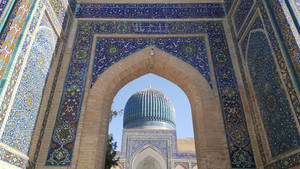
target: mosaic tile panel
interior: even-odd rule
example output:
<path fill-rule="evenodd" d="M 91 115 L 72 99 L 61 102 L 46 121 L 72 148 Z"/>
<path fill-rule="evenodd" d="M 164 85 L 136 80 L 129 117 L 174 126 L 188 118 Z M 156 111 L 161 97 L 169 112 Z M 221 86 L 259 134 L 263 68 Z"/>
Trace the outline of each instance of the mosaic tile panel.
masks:
<path fill-rule="evenodd" d="M 63 24 L 64 19 L 66 11 L 66 7 L 63 4 L 62 0 L 51 0 L 49 1 L 58 19 L 61 24 Z"/>
<path fill-rule="evenodd" d="M 276 69 L 276 66 L 266 37 L 264 33 L 259 31 L 251 34 L 249 42 L 248 59 L 248 67 L 252 80 L 253 87 L 254 89 L 263 123 L 265 128 L 268 139 L 269 146 L 273 157 L 299 147 L 300 145 L 300 139 L 297 127 L 293 116 L 284 90 L 280 81 L 280 78 Z"/>
<path fill-rule="evenodd" d="M 287 4 L 290 5 L 291 9 L 292 10 L 290 10 L 294 18 L 293 18 L 295 21 L 295 23 L 298 23 L 298 29 L 299 31 L 300 15 L 300 0 L 290 0 L 292 1 L 287 1 Z"/>
<path fill-rule="evenodd" d="M 40 130 L 38 142 L 37 142 L 35 151 L 34 156 L 32 160 L 31 166 L 31 169 L 35 169 L 36 167 L 37 161 L 39 154 L 42 142 L 42 139 L 44 135 L 46 126 L 48 119 L 52 102 L 53 101 L 54 93 L 58 79 L 58 75 L 60 72 L 61 64 L 62 66 L 63 52 L 61 53 L 59 57 L 58 65 L 54 76 L 53 83 L 51 87 L 51 90 L 47 105 L 45 112 L 44 118 L 42 124 L 41 130 Z M 61 43 L 59 40 L 56 45 L 56 48 L 53 57 L 58 56 L 58 50 L 61 44 Z M 64 51 L 65 47 L 64 45 L 62 50 L 63 51 Z"/>
<path fill-rule="evenodd" d="M 247 34 L 243 40 L 241 44 L 242 52 L 243 52 L 243 56 L 246 56 L 247 47 L 248 43 L 249 34 Z M 251 27 L 253 30 L 256 29 L 263 29 L 262 21 L 261 21 L 260 17 L 257 17 L 254 22 L 251 26 Z"/>
<path fill-rule="evenodd" d="M 234 23 L 236 31 L 237 32 L 239 32 L 240 29 L 245 20 L 245 19 L 247 16 L 250 10 L 254 3 L 254 0 L 239 0 L 239 2 L 234 12 L 233 19 L 234 17 Z"/>
<path fill-rule="evenodd" d="M 18 0 L 17 4 L 15 5 L 14 9 L 10 15 L 8 22 L 5 29 L 1 32 L 1 36 L 0 47 L 1 45 L 0 52 L 0 82 L 2 79 L 4 74 L 10 60 L 13 53 L 13 51 L 20 35 L 22 28 L 25 23 L 27 17 L 32 5 L 33 1 L 34 0 Z"/>
<path fill-rule="evenodd" d="M 34 169 L 36 168 L 37 160 L 40 152 L 41 144 L 42 146 L 43 137 L 45 132 L 46 126 L 48 119 L 51 107 L 53 100 L 57 82 L 58 82 L 58 76 L 60 72 L 60 70 L 62 66 L 62 61 L 64 56 L 64 52 L 66 47 L 66 43 L 63 41 L 61 41 L 59 40 L 56 45 L 56 47 L 55 52 L 53 56 L 54 58 L 59 56 L 58 65 L 57 65 L 53 81 L 51 88 L 50 95 L 47 104 L 44 117 L 42 124 L 41 130 L 40 130 L 38 142 L 37 142 L 35 151 L 30 168 Z M 65 34 L 61 34 L 61 38 L 64 39 L 68 36 L 70 32 L 69 30 L 72 22 L 71 21 L 72 18 L 70 16 L 68 12 L 65 17 L 63 27 Z M 59 54 L 59 49 L 60 47 L 62 48 Z"/>
<path fill-rule="evenodd" d="M 230 11 L 234 0 L 224 0 L 224 4 L 226 11 L 226 13 L 230 13 L 228 12 Z"/>
<path fill-rule="evenodd" d="M 280 0 L 276 1 L 269 1 L 270 7 L 270 11 L 271 9 L 273 13 L 273 17 L 275 17 L 277 24 L 277 28 L 281 31 L 279 32 L 285 44 L 286 49 L 289 55 L 288 59 L 289 58 L 294 66 L 294 67 L 298 81 L 299 83 L 300 71 L 300 38 L 299 31 L 294 24 L 293 18 L 291 16 L 284 0 Z"/>
<path fill-rule="evenodd" d="M 76 8 L 75 16 L 78 18 L 149 18 L 153 19 L 170 18 L 220 18 L 225 16 L 223 5 L 222 3 L 200 3 L 168 4 L 164 3 L 158 4 L 141 4 L 136 4 L 78 4 Z"/>
<path fill-rule="evenodd" d="M 68 0 L 68 2 L 69 6 L 73 13 L 75 13 L 77 3 L 76 0 Z"/>
<path fill-rule="evenodd" d="M 128 131 L 128 130 L 123 132 L 123 136 L 122 137 L 123 139 L 122 146 L 120 154 L 120 159 L 124 160 L 126 161 L 125 166 L 126 164 L 126 168 L 132 168 L 129 166 L 132 166 L 132 162 L 138 152 L 139 152 L 144 148 L 145 148 L 149 146 L 157 151 L 161 153 L 161 154 L 166 160 L 168 169 L 171 169 L 171 163 L 172 153 L 176 152 L 177 150 L 176 138 L 176 134 L 175 130 L 156 130 L 148 131 L 150 130 L 140 131 Z"/>
<path fill-rule="evenodd" d="M 0 160 L 3 161 L 8 162 L 8 163 L 20 168 L 25 169 L 26 165 L 26 164 L 28 160 L 18 156 L 18 155 L 15 154 L 8 151 L 1 147 L 0 148 L 0 155 L 1 153 Z"/>
<path fill-rule="evenodd" d="M 257 0 L 255 5 L 249 16 L 245 21 L 245 25 L 249 24 L 249 23 L 255 14 L 256 10 L 259 10 L 261 13 L 263 25 L 263 29 L 265 29 L 268 37 L 270 41 L 272 50 L 276 59 L 274 58 L 278 63 L 279 67 L 279 71 L 282 79 L 287 90 L 287 93 L 292 104 L 292 106 L 297 116 L 299 122 L 300 109 L 298 96 L 296 92 L 296 88 L 293 83 L 291 76 L 288 70 L 288 65 L 285 60 L 276 38 L 273 28 L 271 24 L 271 20 L 268 15 L 263 2 L 261 0 Z M 256 137 L 258 144 L 258 148 L 260 153 L 261 159 L 265 168 L 289 168 L 297 166 L 299 162 L 297 159 L 300 153 L 295 154 L 280 160 L 267 164 L 267 159 L 263 147 L 262 139 L 259 133 L 256 131 Z M 245 36 L 249 37 L 249 31 L 254 30 L 252 29 L 257 29 L 262 28 L 262 25 L 258 26 L 253 26 L 253 28 L 246 30 L 246 26 L 243 27 L 241 31 L 242 32 L 237 38 L 233 33 L 233 38 L 236 46 L 238 46 L 237 42 L 242 39 L 243 32 L 248 32 Z M 245 78 L 245 74 L 242 66 L 241 53 L 237 49 L 238 58 L 239 64 L 241 68 L 242 76 L 246 90 L 247 97 L 250 98 L 249 93 L 247 89 L 248 83 L 247 85 Z M 257 122 L 255 117 L 252 117 L 254 126 L 258 132 L 257 126 L 258 122 Z M 233 24 L 230 24 L 232 32 L 234 31 Z M 250 106 L 252 113 L 253 111 L 253 106 Z M 243 49 L 242 53 L 245 53 L 244 49 L 246 48 L 242 47 Z M 247 38 L 245 38 L 244 41 L 247 41 Z M 246 45 L 246 42 L 241 43 Z M 228 21 L 231 23 L 231 20 Z M 243 45 L 241 46 L 247 46 Z"/>
<path fill-rule="evenodd" d="M 259 8 L 262 13 L 263 21 L 265 30 L 271 43 L 271 47 L 278 64 L 281 75 L 281 77 L 285 85 L 287 92 L 292 103 L 292 105 L 298 119 L 298 122 L 300 122 L 300 102 L 296 90 L 300 90 L 296 87 L 298 83 L 295 78 L 296 81 L 293 81 L 293 73 L 291 73 L 290 73 L 288 69 L 289 69 L 293 72 L 293 67 L 288 65 L 290 64 L 285 59 L 285 57 L 289 57 L 286 53 L 279 48 L 279 44 L 276 38 L 276 37 L 275 33 L 271 24 L 270 18 L 269 18 L 263 5 L 260 5 Z"/>
<path fill-rule="evenodd" d="M 59 166 L 67 166 L 71 165 L 72 156 L 78 122 L 80 115 L 81 108 L 80 108 L 84 95 L 83 90 L 85 87 L 91 51 L 91 47 L 94 34 L 128 33 L 132 32 L 136 34 L 194 34 L 206 33 L 208 35 L 209 43 L 211 47 L 211 51 L 213 62 L 223 115 L 226 133 L 227 134 L 229 150 L 232 168 L 255 168 L 255 164 L 245 118 L 242 104 L 231 61 L 222 23 L 217 22 L 88 22 L 81 21 L 79 25 L 77 32 L 71 59 L 65 82 L 59 110 L 57 116 L 46 163 L 46 165 Z M 60 133 L 68 133 L 68 135 L 63 135 Z M 80 51 L 83 48 L 89 50 Z M 117 60 L 120 58 L 112 58 Z M 108 68 L 109 64 L 104 70 Z"/>
<path fill-rule="evenodd" d="M 57 38 L 53 30 L 41 28 L 36 35 L 35 40 L 30 51 L 27 63 L 22 76 L 21 82 L 18 87 L 11 111 L 10 112 L 8 120 L 6 123 L 3 134 L 1 138 L 1 142 L 25 154 L 27 154 L 29 150 L 31 141 L 32 134 L 35 126 L 35 122 L 37 118 L 44 88 L 47 76 L 55 46 Z"/>
<path fill-rule="evenodd" d="M 196 157 L 195 153 L 181 153 L 177 152 L 177 141 L 176 130 L 125 130 L 123 132 L 122 141 L 121 152 L 118 152 L 117 156 L 120 157 L 120 161 L 127 161 L 127 168 L 130 168 L 132 162 L 137 152 L 150 145 L 162 154 L 167 161 L 168 169 L 175 169 L 171 167 L 173 166 L 182 165 L 186 167 L 186 169 L 191 169 L 188 164 L 191 162 L 196 162 Z M 123 166 L 125 164 L 119 163 Z"/>
<path fill-rule="evenodd" d="M 293 0 L 293 1 L 298 12 L 300 15 L 300 0 Z"/>
<path fill-rule="evenodd" d="M 15 0 L 4 0 L 0 1 L 0 32 L 1 32 L 4 25 L 10 13 L 11 9 L 12 9 L 15 2 Z"/>
<path fill-rule="evenodd" d="M 21 53 L 17 54 L 15 63 L 17 63 L 11 68 L 15 70 L 11 70 L 12 74 L 10 75 L 7 87 L 3 92 L 5 92 L 5 96 L 1 105 L 0 110 L 1 114 L 0 115 L 0 123 L 2 126 L 3 118 L 7 113 L 7 106 L 11 100 L 11 96 L 12 92 L 17 89 L 13 89 L 17 86 L 15 84 L 20 72 L 20 70 L 24 62 L 25 55 L 28 50 L 30 44 L 34 37 L 34 32 L 39 25 L 37 24 L 39 19 L 41 15 L 43 4 L 41 3 L 37 3 L 37 8 L 32 21 L 28 27 L 29 27 L 29 29 L 26 33 L 26 37 L 23 45 L 21 48 Z M 22 141 L 17 135 L 18 139 L 14 142 L 20 144 L 20 146 L 15 144 L 12 148 L 20 149 L 24 148 L 24 150 L 29 148 L 30 145 L 27 143 L 32 139 L 28 137 L 28 133 L 32 130 L 33 130 L 32 126 L 31 126 L 34 122 L 31 122 L 31 124 L 29 124 L 30 122 L 26 120 L 28 122 L 21 125 L 17 127 L 17 126 L 13 126 L 11 127 L 15 127 L 16 133 L 12 133 L 12 129 L 10 132 L 11 136 L 15 134 L 20 134 L 20 130 L 18 127 L 21 127 L 24 132 L 25 137 Z M 5 153 L 0 153 L 0 158 L 5 161 L 14 165 L 19 166 L 19 164 L 18 164 L 20 160 L 16 160 L 16 158 L 10 158 L 14 156 L 9 152 Z M 42 25 L 48 27 L 46 26 L 51 24 L 47 23 L 44 16 L 42 23 Z M 13 119 L 18 119 L 14 122 L 18 124 L 22 122 L 22 118 L 19 119 L 15 118 Z M 24 165 L 22 161 L 23 168 L 25 168 L 25 163 L 27 163 L 27 160 L 24 160 Z M 54 38 L 53 34 L 51 36 L 47 38 Z M 30 118 L 34 116 L 29 116 L 25 118 Z M 44 70 L 40 67 L 36 68 L 39 69 Z M 7 119 L 11 121 L 12 118 Z M 18 156 L 21 160 L 24 158 L 19 157 Z M 22 111 L 21 111 L 17 113 L 22 113 Z M 25 127 L 29 125 L 30 127 Z M 41 39 L 43 39 L 43 35 Z M 26 147 L 26 143 L 27 145 L 28 147 Z M 40 84 L 35 84 L 38 85 Z"/>
<path fill-rule="evenodd" d="M 265 166 L 265 169 L 269 169 L 286 168 L 292 168 L 296 166 L 299 166 L 300 164 L 300 153 L 295 153 L 297 154 L 294 154 L 286 158 L 282 159 L 270 164 Z"/>
<path fill-rule="evenodd" d="M 29 26 L 29 30 L 26 33 L 26 37 L 23 45 L 19 54 L 15 56 L 16 58 L 15 65 L 11 67 L 13 68 L 11 76 L 6 77 L 9 79 L 7 86 L 7 87 L 2 89 L 2 92 L 5 92 L 4 97 L 1 104 L 0 109 L 0 127 L 2 126 L 5 115 L 6 117 L 8 105 L 10 103 L 11 97 L 15 87 L 16 81 L 19 75 L 21 67 L 22 67 L 24 61 L 25 55 L 28 49 L 29 45 L 32 41 L 32 39 L 34 36 L 34 32 L 37 27 L 38 27 L 37 23 L 40 17 L 42 12 L 41 10 L 43 5 L 42 3 L 38 3 L 38 6 L 33 18 L 33 19 Z"/>
<path fill-rule="evenodd" d="M 203 37 L 197 38 L 128 38 L 124 39 L 120 38 L 98 38 L 96 44 L 96 54 L 94 62 L 92 78 L 92 84 L 94 84 L 101 73 L 102 73 L 113 64 L 126 57 L 133 53 L 145 48 L 150 45 L 154 46 L 175 56 L 195 67 L 202 74 L 212 88 L 212 82 L 211 84 L 209 65 L 207 56 L 207 52 L 205 44 L 205 41 Z M 82 47 L 82 48 L 78 50 L 77 57 L 81 57 L 82 53 L 87 53 L 86 48 Z"/>
<path fill-rule="evenodd" d="M 8 6 L 9 2 L 8 0 L 3 0 L 5 1 L 1 1 L 0 4 L 0 17 L 1 17 L 3 13 L 7 6 Z"/>

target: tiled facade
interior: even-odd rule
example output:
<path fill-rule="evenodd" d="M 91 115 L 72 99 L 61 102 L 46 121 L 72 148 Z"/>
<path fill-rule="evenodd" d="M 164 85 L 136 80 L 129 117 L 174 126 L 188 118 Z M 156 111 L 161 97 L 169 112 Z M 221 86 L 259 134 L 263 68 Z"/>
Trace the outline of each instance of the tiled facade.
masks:
<path fill-rule="evenodd" d="M 186 169 L 193 169 L 196 161 L 196 157 L 194 153 L 181 153 L 177 151 L 177 138 L 175 130 L 140 130 L 142 129 L 136 130 L 133 129 L 129 130 L 125 130 L 123 131 L 121 151 L 117 155 L 123 163 L 119 163 L 122 168 L 129 168 L 132 166 L 133 160 L 138 153 L 144 149 L 148 147 L 152 148 L 160 152 L 167 163 L 167 169 L 175 169 L 178 165 L 182 165 L 186 167 Z"/>
<path fill-rule="evenodd" d="M 1 87 L 0 106 L 0 145 L 2 152 L 0 157 L 3 162 L 23 168 L 29 157 L 30 145 L 41 106 L 47 107 L 45 118 L 39 134 L 38 145 L 42 142 L 48 115 L 54 94 L 62 91 L 58 110 L 51 110 L 57 114 L 47 158 L 44 161 L 47 166 L 71 166 L 75 146 L 85 92 L 86 88 L 92 88 L 98 77 L 114 64 L 134 53 L 147 47 L 153 46 L 174 56 L 194 67 L 206 80 L 211 88 L 207 90 L 214 90 L 213 81 L 216 81 L 216 87 L 218 91 L 227 139 L 231 168 L 291 168 L 299 165 L 299 124 L 300 118 L 299 87 L 299 26 L 295 17 L 299 9 L 299 1 L 295 0 L 287 4 L 285 0 L 233 0 L 222 3 L 184 4 L 98 4 L 78 4 L 73 0 L 66 1 L 54 0 L 45 1 L 35 0 L 16 0 L 10 14 L 5 13 L 13 2 L 1 1 L 0 8 L 0 21 L 5 23 L 0 35 Z M 62 89 L 55 89 L 56 81 L 52 82 L 51 94 L 48 103 L 42 102 L 44 88 L 51 65 L 53 53 L 61 46 L 64 51 L 67 40 L 67 26 L 71 24 L 70 18 L 78 22 L 70 62 L 62 66 L 63 51 L 60 55 L 60 66 L 52 76 L 58 77 L 61 69 L 68 69 Z M 28 159 L 35 163 L 40 150 L 37 145 L 34 159 Z M 4 154 L 9 154 L 19 160 L 3 157 Z M 59 46 L 55 43 L 63 35 Z M 92 76 L 88 77 L 88 70 L 92 70 Z M 227 25 L 224 21 L 228 22 L 231 29 L 227 30 Z M 234 48 L 229 45 L 232 40 Z M 99 17 L 106 21 L 98 21 Z M 216 79 L 211 79 L 213 73 Z M 238 65 L 234 65 L 236 60 Z"/>
<path fill-rule="evenodd" d="M 64 130 L 72 131 L 76 132 L 80 115 L 82 101 L 84 96 L 83 89 L 85 88 L 87 75 L 93 37 L 96 34 L 112 34 L 119 31 L 120 27 L 123 28 L 123 33 L 148 34 L 151 38 L 151 34 L 162 34 L 167 32 L 175 35 L 184 33 L 198 36 L 203 33 L 207 34 L 209 41 L 211 54 L 217 56 L 213 61 L 217 77 L 217 86 L 222 99 L 224 120 L 226 129 L 229 133 L 230 151 L 233 167 L 255 167 L 255 165 L 246 123 L 233 69 L 225 37 L 224 30 L 222 23 L 218 22 L 148 22 L 90 22 L 82 21 L 79 25 L 75 42 L 73 52 L 64 87 L 62 98 L 58 112 L 55 128 L 60 128 L 65 126 Z M 96 79 L 97 75 L 122 58 L 128 56 L 128 53 L 132 53 L 140 48 L 150 45 L 154 45 L 190 64 L 202 73 L 206 79 L 209 72 L 205 55 L 201 57 L 201 50 L 192 47 L 197 44 L 193 43 L 193 38 L 159 38 L 151 40 L 146 38 L 140 39 L 122 39 L 118 38 L 118 42 L 113 38 L 105 38 L 106 44 L 103 48 L 96 48 L 96 54 L 94 60 L 93 79 Z M 61 134 L 54 131 L 46 165 L 70 165 L 75 140 L 73 134 L 68 135 L 71 137 L 68 142 L 60 142 L 54 139 Z M 54 161 L 55 155 L 64 150 L 64 156 L 59 156 L 63 159 Z M 128 46 L 123 50 L 119 50 L 116 42 L 119 44 L 124 42 Z M 188 57 L 196 54 L 200 55 L 200 59 Z M 239 163 L 239 158 L 246 158 L 243 163 Z M 101 56 L 97 55 L 102 52 L 105 53 Z M 118 26 L 122 24 L 126 25 L 124 26 Z M 111 49 L 113 45 L 114 50 Z M 233 117 L 231 113 L 235 114 Z"/>

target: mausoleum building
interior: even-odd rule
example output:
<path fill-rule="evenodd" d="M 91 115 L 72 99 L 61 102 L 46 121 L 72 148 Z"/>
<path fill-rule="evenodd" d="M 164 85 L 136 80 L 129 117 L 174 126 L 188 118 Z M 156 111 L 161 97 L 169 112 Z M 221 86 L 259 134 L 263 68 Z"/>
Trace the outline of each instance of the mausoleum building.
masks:
<path fill-rule="evenodd" d="M 177 142 L 175 115 L 174 106 L 168 97 L 160 91 L 149 87 L 148 89 L 142 90 L 132 95 L 127 102 L 125 107 L 124 114 L 123 132 L 121 149 L 116 156 L 119 157 L 119 169 L 175 169 L 182 167 L 185 169 L 197 169 L 197 164 L 193 138 L 184 139 L 180 139 L 179 146 Z M 181 152 L 177 151 L 180 149 Z"/>

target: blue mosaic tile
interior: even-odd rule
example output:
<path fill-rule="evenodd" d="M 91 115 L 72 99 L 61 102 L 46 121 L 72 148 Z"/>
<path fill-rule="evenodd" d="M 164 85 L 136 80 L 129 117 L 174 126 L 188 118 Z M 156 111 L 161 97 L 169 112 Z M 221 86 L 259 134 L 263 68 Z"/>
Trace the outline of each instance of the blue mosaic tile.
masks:
<path fill-rule="evenodd" d="M 259 18 L 261 17 L 257 17 L 254 22 L 252 26 L 251 24 L 251 28 L 252 30 L 257 29 L 264 29 L 262 23 L 261 19 Z M 248 33 L 243 40 L 243 43 L 242 41 L 241 46 L 244 58 L 246 55 L 247 48 L 249 35 Z"/>
<path fill-rule="evenodd" d="M 224 0 L 224 4 L 226 11 L 226 13 L 230 13 L 228 12 L 230 11 L 234 0 Z"/>
<path fill-rule="evenodd" d="M 64 0 L 49 0 L 49 2 L 52 8 L 55 13 L 55 14 L 61 25 L 63 24 L 66 13 L 66 9 L 67 10 L 65 6 L 64 6 L 62 1 Z"/>
<path fill-rule="evenodd" d="M 292 71 L 291 70 L 292 74 L 296 80 L 297 79 L 296 83 L 300 84 L 299 80 L 300 74 L 300 40 L 299 36 L 300 26 L 297 22 L 294 22 L 287 5 L 284 0 L 273 1 L 269 0 L 267 4 L 271 15 L 272 19 L 276 21 L 274 24 L 277 30 L 276 30 L 279 35 L 279 37 L 284 43 L 284 47 L 288 55 L 286 58 L 289 63 L 293 65 L 293 67 L 290 67 Z"/>
<path fill-rule="evenodd" d="M 235 8 L 237 8 L 234 12 L 234 16 L 233 14 L 234 20 L 234 24 L 237 32 L 239 32 L 239 31 L 247 16 L 250 10 L 254 3 L 254 1 L 252 0 L 240 0 L 237 7 Z"/>
<path fill-rule="evenodd" d="M 124 39 L 120 38 L 98 38 L 96 44 L 96 55 L 94 61 L 93 71 L 92 78 L 92 85 L 97 80 L 98 76 L 102 73 L 113 64 L 126 57 L 148 46 L 152 45 L 177 57 L 195 67 L 205 78 L 212 88 L 212 85 L 210 77 L 210 73 L 206 47 L 204 38 L 154 38 L 153 39 L 147 38 L 128 38 Z M 83 52 L 84 49 L 78 51 L 78 53 Z"/>
<path fill-rule="evenodd" d="M 300 153 L 295 153 L 297 154 L 294 154 L 286 158 L 278 160 L 279 161 L 275 161 L 275 162 L 265 166 L 264 168 L 266 169 L 270 169 L 285 168 L 294 168 L 295 166 L 299 166 L 300 164 Z"/>
<path fill-rule="evenodd" d="M 290 9 L 290 12 L 292 16 L 296 26 L 298 27 L 298 31 L 300 31 L 300 27 L 299 29 L 300 25 L 299 26 L 300 22 L 300 17 L 299 19 L 300 13 L 300 0 L 292 0 L 290 1 L 286 1 L 287 4 Z"/>
<path fill-rule="evenodd" d="M 293 71 L 290 73 L 288 69 L 292 70 L 294 69 L 298 69 L 296 68 L 297 66 L 296 65 L 292 66 L 289 66 L 289 63 L 285 59 L 292 56 L 293 59 L 297 59 L 297 52 L 293 52 L 294 50 L 297 51 L 298 46 L 291 45 L 290 47 L 291 51 L 290 49 L 289 53 L 293 53 L 296 55 L 287 55 L 285 51 L 281 51 L 279 43 L 276 38 L 275 32 L 273 29 L 270 19 L 264 6 L 260 6 L 260 8 L 259 8 L 262 13 L 265 31 L 267 32 L 268 36 L 269 39 L 271 43 L 271 47 L 274 53 L 278 63 L 280 72 L 282 75 L 282 79 L 285 84 L 289 98 L 292 102 L 293 108 L 296 114 L 298 122 L 300 122 L 300 103 L 296 90 L 300 90 L 294 85 L 299 85 L 299 81 L 294 81 L 297 76 L 292 73 Z M 287 33 L 287 37 L 292 35 Z M 291 41 L 293 41 L 293 38 L 291 38 Z"/>
<path fill-rule="evenodd" d="M 177 152 L 177 140 L 176 131 L 174 130 L 124 130 L 122 138 L 122 144 L 121 151 L 117 153 L 121 161 L 120 165 L 124 166 L 126 165 L 126 168 L 130 168 L 132 166 L 132 162 L 138 152 L 142 150 L 147 147 L 150 147 L 157 151 L 161 153 L 161 154 L 165 159 L 167 163 L 167 169 L 174 169 L 171 167 L 181 164 L 189 169 L 189 163 L 186 161 L 191 161 L 196 162 L 196 157 L 195 153 L 181 153 Z M 178 161 L 173 163 L 173 159 L 174 160 Z M 125 160 L 125 164 L 121 162 Z"/>
<path fill-rule="evenodd" d="M 4 41 L 5 41 L 5 39 L 7 36 L 10 30 L 11 25 L 13 21 L 16 18 L 19 7 L 20 9 L 20 5 L 22 1 L 23 0 L 17 0 L 14 5 L 14 7 L 11 13 L 6 21 L 6 24 L 0 35 L 0 46 L 2 46 Z"/>
<path fill-rule="evenodd" d="M 225 16 L 223 5 L 222 3 L 195 3 L 173 4 L 160 3 L 152 4 L 142 4 L 136 3 L 138 4 L 77 4 L 75 15 L 78 18 L 149 18 L 153 19 L 170 18 L 221 18 Z"/>
<path fill-rule="evenodd" d="M 9 5 L 9 0 L 4 0 L 0 2 L 0 18 L 3 16 L 1 15 L 5 13 L 3 13 L 5 9 L 7 9 L 8 6 L 9 8 L 8 3 Z"/>
<path fill-rule="evenodd" d="M 259 31 L 251 34 L 249 42 L 248 59 L 248 66 L 256 96 L 262 119 L 268 138 L 269 146 L 273 157 L 296 148 L 299 148 L 300 144 L 300 139 L 295 121 L 290 108 L 288 100 L 281 83 L 280 82 L 280 78 L 277 72 L 275 63 L 266 37 L 264 33 Z"/>
<path fill-rule="evenodd" d="M 67 166 L 71 165 L 71 160 L 76 135 L 78 122 L 80 115 L 81 107 L 81 103 L 83 99 L 87 75 L 87 69 L 89 66 L 92 42 L 94 34 L 132 33 L 137 34 L 198 34 L 191 39 L 196 39 L 199 33 L 204 33 L 208 36 L 211 53 L 216 76 L 217 86 L 219 92 L 228 144 L 232 168 L 255 168 L 255 164 L 242 104 L 237 85 L 226 39 L 222 23 L 217 21 L 205 22 L 94 22 L 82 21 L 79 24 L 74 44 L 73 52 L 65 82 L 61 101 L 57 116 L 53 134 L 47 159 L 46 165 L 57 166 Z M 170 44 L 181 38 L 168 38 L 163 42 Z M 202 61 L 193 65 L 197 70 L 201 70 Z M 60 132 L 70 133 L 62 139 Z M 114 48 L 111 54 L 119 54 Z M 116 61 L 121 59 L 116 57 L 111 57 Z M 166 47 L 162 50 L 170 50 L 171 48 Z M 136 51 L 138 47 L 133 47 L 132 50 Z M 67 138 L 69 142 L 61 142 Z M 112 42 L 116 43 L 115 39 L 111 38 Z M 108 58 L 107 62 L 114 62 Z M 133 42 L 135 40 L 128 38 Z M 191 43 L 185 43 L 186 46 Z"/>
<path fill-rule="evenodd" d="M 76 0 L 68 0 L 68 3 L 70 8 L 73 13 L 75 13 L 76 8 L 76 4 L 77 4 Z"/>
<path fill-rule="evenodd" d="M 293 0 L 294 3 L 297 11 L 300 16 L 300 0 Z"/>
<path fill-rule="evenodd" d="M 51 31 L 48 29 L 40 29 L 37 34 L 34 42 L 30 51 L 27 64 L 24 70 L 21 82 L 18 87 L 14 102 L 7 122 L 5 126 L 5 130 L 1 138 L 1 142 L 12 147 L 25 154 L 27 154 L 29 150 L 33 131 L 38 114 L 44 88 L 53 53 L 57 38 L 53 31 Z"/>
<path fill-rule="evenodd" d="M 281 75 L 282 81 L 281 88 L 284 84 L 286 88 L 286 94 L 289 98 L 291 102 L 290 109 L 293 108 L 295 112 L 298 119 L 293 119 L 299 121 L 299 111 L 300 109 L 298 97 L 296 91 L 297 90 L 292 81 L 291 75 L 287 69 L 292 68 L 287 64 L 283 55 L 284 52 L 279 48 L 279 45 L 277 40 L 271 23 L 271 19 L 267 13 L 264 3 L 260 0 L 258 0 L 253 8 L 250 12 L 248 17 L 245 22 L 245 26 L 241 29 L 241 33 L 236 37 L 233 33 L 233 38 L 236 46 L 238 46 L 237 42 L 241 40 L 245 36 L 241 43 L 241 47 L 243 55 L 245 56 L 246 50 L 247 42 L 249 38 L 249 32 L 255 30 L 265 31 L 269 40 L 271 45 L 270 47 L 274 55 L 275 59 L 279 66 L 278 71 Z M 263 147 L 263 143 L 261 133 L 256 132 L 256 137 L 258 144 L 258 149 L 260 154 L 261 160 L 265 168 L 271 168 L 275 169 L 280 168 L 291 168 L 299 165 L 299 153 L 293 154 L 285 158 L 270 163 L 266 156 L 266 153 Z M 249 89 L 248 91 L 249 86 L 246 82 L 245 78 L 245 74 L 239 50 L 236 50 L 238 55 L 239 55 L 238 59 L 246 91 L 247 97 L 250 98 Z M 253 18 L 255 14 L 256 10 L 260 10 L 262 18 L 262 23 L 257 22 L 257 17 L 255 23 L 248 28 L 247 26 Z M 258 127 L 258 123 L 262 123 L 256 120 L 256 117 L 253 117 L 253 113 L 251 113 L 250 113 L 252 117 L 254 126 L 255 127 L 255 131 L 259 131 Z M 251 112 L 253 112 L 256 106 L 249 102 L 250 106 Z M 293 121 L 289 122 L 285 122 L 286 125 L 290 123 L 293 127 Z M 233 24 L 230 24 L 232 32 L 234 31 Z M 279 1 L 271 1 L 274 3 L 279 3 Z M 282 151 L 282 149 L 278 149 L 274 151 Z M 289 137 L 288 139 L 293 140 L 294 138 Z M 278 133 L 279 133 L 284 130 L 279 130 Z M 284 142 L 278 144 L 286 144 Z M 277 99 L 280 101 L 283 99 Z M 231 23 L 231 20 L 228 21 Z M 290 130 L 293 132 L 293 129 Z M 260 24 L 260 26 L 257 25 Z M 277 111 L 280 112 L 280 110 Z M 293 145 L 290 146 L 293 147 Z"/>

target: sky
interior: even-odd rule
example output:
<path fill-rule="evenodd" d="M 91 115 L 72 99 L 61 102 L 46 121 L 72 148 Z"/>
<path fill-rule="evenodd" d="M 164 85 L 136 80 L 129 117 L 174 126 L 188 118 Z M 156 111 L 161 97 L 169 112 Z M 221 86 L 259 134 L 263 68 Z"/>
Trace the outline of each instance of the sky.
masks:
<path fill-rule="evenodd" d="M 130 96 L 139 91 L 148 88 L 150 84 L 152 88 L 162 91 L 172 102 L 174 106 L 176 114 L 176 126 L 177 138 L 185 138 L 194 137 L 191 110 L 189 101 L 183 90 L 178 87 L 177 85 L 166 79 L 151 73 L 150 73 L 136 79 L 132 81 L 127 84 L 122 88 L 120 90 L 114 98 L 112 106 L 112 110 L 124 110 L 126 103 Z M 117 141 L 117 149 L 120 149 L 122 136 L 123 122 L 123 114 L 119 116 L 112 119 L 109 126 L 109 133 L 112 133 L 115 141 Z"/>

